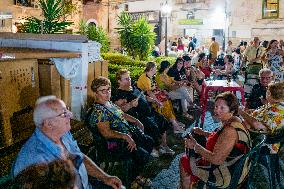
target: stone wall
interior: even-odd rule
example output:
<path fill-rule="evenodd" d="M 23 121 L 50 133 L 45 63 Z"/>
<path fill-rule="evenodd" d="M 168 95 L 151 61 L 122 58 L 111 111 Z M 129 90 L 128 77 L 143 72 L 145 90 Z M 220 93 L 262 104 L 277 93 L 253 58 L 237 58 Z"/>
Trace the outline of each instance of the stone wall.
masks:
<path fill-rule="evenodd" d="M 98 25 L 99 26 L 103 27 L 108 34 L 110 38 L 111 44 L 110 48 L 113 49 L 119 47 L 120 43 L 118 39 L 118 36 L 115 30 L 117 26 L 118 4 L 119 6 L 118 2 L 114 1 L 103 0 L 99 3 L 89 1 L 84 5 L 83 6 L 83 19 L 86 21 L 91 20 L 95 20 Z"/>
<path fill-rule="evenodd" d="M 236 38 L 251 38 L 255 36 L 259 36 L 261 40 L 282 39 L 284 38 L 284 0 L 279 0 L 279 18 L 275 19 L 262 19 L 262 1 L 256 0 L 252 0 L 248 1 L 244 0 L 240 0 L 238 1 L 231 1 L 229 9 L 230 17 L 230 37 L 234 38 L 232 35 L 232 31 L 236 32 Z"/>

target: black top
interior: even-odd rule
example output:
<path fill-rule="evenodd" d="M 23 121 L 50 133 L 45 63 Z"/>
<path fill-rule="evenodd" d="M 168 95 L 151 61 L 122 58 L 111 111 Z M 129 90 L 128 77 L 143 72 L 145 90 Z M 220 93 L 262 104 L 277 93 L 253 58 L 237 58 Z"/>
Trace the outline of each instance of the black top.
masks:
<path fill-rule="evenodd" d="M 134 88 L 130 91 L 127 91 L 119 89 L 118 88 L 114 95 L 112 95 L 112 101 L 114 102 L 120 99 L 126 99 L 128 103 L 129 102 L 135 99 L 140 95 L 138 103 L 138 106 L 130 109 L 125 113 L 127 113 L 135 117 L 147 116 L 151 115 L 151 106 L 148 102 L 145 95 L 141 95 L 139 94 L 141 93 L 140 90 L 135 87 L 132 87 Z"/>
<path fill-rule="evenodd" d="M 247 107 L 250 109 L 256 109 L 263 105 L 261 101 L 262 97 L 264 99 L 266 99 L 266 94 L 267 88 L 262 86 L 261 84 L 257 84 L 253 86 L 252 90 L 248 99 L 247 100 Z"/>
<path fill-rule="evenodd" d="M 191 46 L 191 50 L 194 50 L 196 45 L 192 40 L 190 43 L 189 41 L 188 50 L 190 49 Z"/>
<path fill-rule="evenodd" d="M 170 68 L 167 74 L 171 77 L 174 77 L 174 80 L 177 81 L 187 80 L 186 72 L 184 68 L 182 68 L 179 72 L 177 68 L 173 66 L 173 67 Z"/>

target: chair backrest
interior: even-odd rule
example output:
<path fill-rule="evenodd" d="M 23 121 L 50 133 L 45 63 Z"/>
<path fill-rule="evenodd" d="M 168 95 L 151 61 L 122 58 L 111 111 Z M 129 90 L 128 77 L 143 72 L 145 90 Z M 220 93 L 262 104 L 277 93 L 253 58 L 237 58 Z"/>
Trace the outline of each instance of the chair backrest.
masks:
<path fill-rule="evenodd" d="M 259 160 L 258 159 L 260 152 L 261 148 L 265 143 L 266 139 L 266 135 L 263 135 L 263 134 L 258 137 L 257 137 L 253 143 L 254 145 L 250 151 L 242 157 L 238 163 L 237 168 L 238 169 L 235 169 L 234 173 L 233 173 L 231 182 L 228 188 L 226 189 L 233 189 L 237 188 L 238 182 L 242 173 L 244 164 L 248 157 L 250 161 L 250 167 L 255 163 Z"/>
<path fill-rule="evenodd" d="M 242 174 L 243 169 L 244 165 L 247 160 L 248 157 L 250 162 L 250 167 L 255 163 L 258 161 L 259 153 L 261 148 L 265 143 L 266 139 L 266 135 L 264 135 L 262 134 L 255 139 L 253 143 L 254 144 L 250 151 L 246 154 L 241 157 L 237 163 L 236 168 L 232 174 L 232 176 L 231 181 L 229 185 L 226 189 L 236 189 L 238 185 L 238 183 Z M 219 188 L 215 186 L 215 183 L 209 182 L 205 183 L 210 189 L 216 189 Z"/>
<path fill-rule="evenodd" d="M 92 114 L 92 108 L 94 107 L 91 107 L 88 111 L 84 121 L 85 121 L 85 126 L 91 131 L 93 138 L 93 144 L 96 149 L 100 151 L 108 149 L 107 148 L 107 140 L 102 136 L 97 127 L 97 125 L 93 125 L 91 126 L 89 122 L 91 114 L 93 115 L 91 116 L 97 116 L 94 114 Z"/>

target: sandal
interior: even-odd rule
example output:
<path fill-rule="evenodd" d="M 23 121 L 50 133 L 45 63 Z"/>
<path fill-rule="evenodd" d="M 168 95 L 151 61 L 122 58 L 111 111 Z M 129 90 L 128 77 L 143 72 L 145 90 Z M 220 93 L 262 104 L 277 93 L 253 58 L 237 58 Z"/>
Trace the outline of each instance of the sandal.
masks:
<path fill-rule="evenodd" d="M 131 185 L 131 189 L 141 189 L 139 188 L 143 189 L 144 187 L 148 187 L 152 185 L 152 183 L 150 179 L 148 178 L 146 178 L 142 176 L 137 176 L 135 180 L 133 181 Z"/>
<path fill-rule="evenodd" d="M 184 128 L 179 125 L 178 126 L 174 126 L 174 132 L 175 134 L 179 134 L 184 133 L 185 129 L 186 128 Z"/>
<path fill-rule="evenodd" d="M 183 116 L 184 117 L 188 119 L 189 120 L 193 120 L 193 116 L 188 114 L 187 112 L 186 112 L 182 114 Z"/>
<path fill-rule="evenodd" d="M 180 128 L 185 129 L 185 124 L 181 122 L 177 122 Z"/>

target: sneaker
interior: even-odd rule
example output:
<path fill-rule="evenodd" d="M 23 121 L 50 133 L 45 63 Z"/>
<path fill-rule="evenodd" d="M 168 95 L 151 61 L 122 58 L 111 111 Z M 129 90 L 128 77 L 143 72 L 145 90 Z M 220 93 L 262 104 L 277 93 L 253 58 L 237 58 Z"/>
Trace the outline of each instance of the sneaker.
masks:
<path fill-rule="evenodd" d="M 150 155 L 155 158 L 158 158 L 159 156 L 159 151 L 155 149 L 153 149 Z"/>
<path fill-rule="evenodd" d="M 167 146 L 161 146 L 159 150 L 160 154 L 162 155 L 166 154 L 167 155 L 173 155 L 176 153 L 174 151 Z"/>

